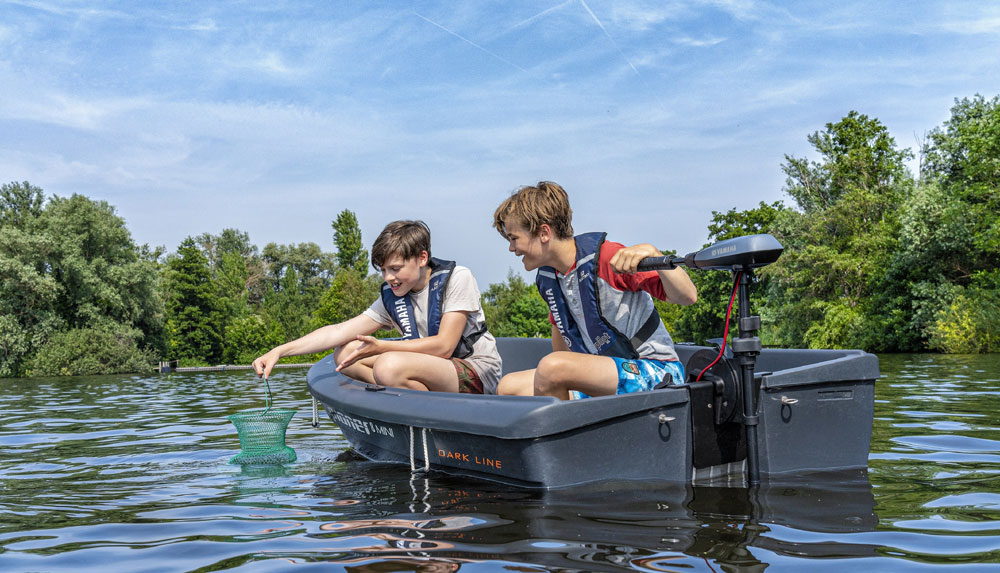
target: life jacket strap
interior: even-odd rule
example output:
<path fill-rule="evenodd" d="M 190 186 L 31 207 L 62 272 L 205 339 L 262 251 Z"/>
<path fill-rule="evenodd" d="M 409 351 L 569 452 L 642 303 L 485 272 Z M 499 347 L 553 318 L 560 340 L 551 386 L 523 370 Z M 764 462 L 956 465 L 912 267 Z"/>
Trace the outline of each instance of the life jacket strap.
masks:
<path fill-rule="evenodd" d="M 630 339 L 631 346 L 638 352 L 639 347 L 653 336 L 660 324 L 661 320 L 658 314 L 654 309 L 647 318 L 643 325 L 639 329 Z"/>

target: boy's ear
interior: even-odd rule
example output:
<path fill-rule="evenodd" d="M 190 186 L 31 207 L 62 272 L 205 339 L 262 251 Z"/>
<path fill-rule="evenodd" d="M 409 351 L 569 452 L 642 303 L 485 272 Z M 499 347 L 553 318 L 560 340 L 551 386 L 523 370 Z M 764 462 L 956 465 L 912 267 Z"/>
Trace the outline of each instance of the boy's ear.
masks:
<path fill-rule="evenodd" d="M 542 224 L 539 228 L 538 233 L 538 237 L 541 242 L 546 243 L 550 241 L 552 237 L 552 232 L 551 227 L 547 224 Z"/>
<path fill-rule="evenodd" d="M 427 265 L 429 260 L 429 256 L 427 251 L 423 250 L 417 258 L 418 266 L 422 267 Z"/>

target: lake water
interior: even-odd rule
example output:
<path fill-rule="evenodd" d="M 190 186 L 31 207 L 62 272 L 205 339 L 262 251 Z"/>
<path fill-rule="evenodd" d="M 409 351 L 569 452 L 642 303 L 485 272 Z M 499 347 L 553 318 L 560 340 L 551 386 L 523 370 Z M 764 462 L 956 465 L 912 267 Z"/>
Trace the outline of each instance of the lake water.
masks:
<path fill-rule="evenodd" d="M 271 381 L 276 406 L 299 408 L 286 435 L 299 460 L 284 466 L 239 467 L 227 463 L 239 449 L 237 434 L 225 415 L 263 404 L 262 385 L 247 371 L 101 377 L 0 380 L 0 571 L 217 571 L 334 570 L 361 571 L 845 571 L 1000 570 L 1000 356 L 883 355 L 879 357 L 883 378 L 876 384 L 876 407 L 869 472 L 754 489 L 669 486 L 608 485 L 545 493 L 437 475 L 411 477 L 409 468 L 345 459 L 346 444 L 328 418 L 312 429 L 304 369 L 277 370 Z"/>

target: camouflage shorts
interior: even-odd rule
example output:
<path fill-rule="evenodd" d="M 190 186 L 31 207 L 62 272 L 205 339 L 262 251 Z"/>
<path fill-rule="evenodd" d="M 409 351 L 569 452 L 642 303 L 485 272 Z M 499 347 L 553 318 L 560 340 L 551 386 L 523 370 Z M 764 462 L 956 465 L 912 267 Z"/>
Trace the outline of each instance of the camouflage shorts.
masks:
<path fill-rule="evenodd" d="M 455 367 L 458 378 L 459 388 L 459 393 L 483 394 L 483 385 L 477 373 L 466 361 L 456 358 L 452 358 L 451 360 Z"/>

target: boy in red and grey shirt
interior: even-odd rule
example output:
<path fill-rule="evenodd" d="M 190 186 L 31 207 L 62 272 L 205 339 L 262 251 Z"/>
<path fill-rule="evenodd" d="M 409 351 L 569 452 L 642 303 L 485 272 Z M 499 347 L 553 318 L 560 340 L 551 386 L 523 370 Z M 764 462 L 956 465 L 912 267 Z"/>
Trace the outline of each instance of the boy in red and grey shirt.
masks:
<path fill-rule="evenodd" d="M 522 187 L 500 205 L 494 214 L 494 226 L 509 243 L 509 250 L 521 257 L 526 270 L 537 269 L 536 284 L 550 311 L 553 352 L 542 359 L 536 369 L 511 373 L 500 380 L 499 394 L 552 395 L 563 399 L 618 394 L 652 389 L 669 375 L 674 382 L 684 381 L 683 368 L 677 358 L 670 336 L 655 310 L 652 297 L 684 305 L 694 304 L 697 296 L 696 288 L 682 268 L 658 271 L 636 272 L 637 265 L 643 258 L 663 255 L 656 247 L 646 243 L 629 247 L 605 240 L 604 233 L 589 233 L 573 236 L 572 213 L 565 189 L 553 182 L 541 182 L 534 186 Z"/>

